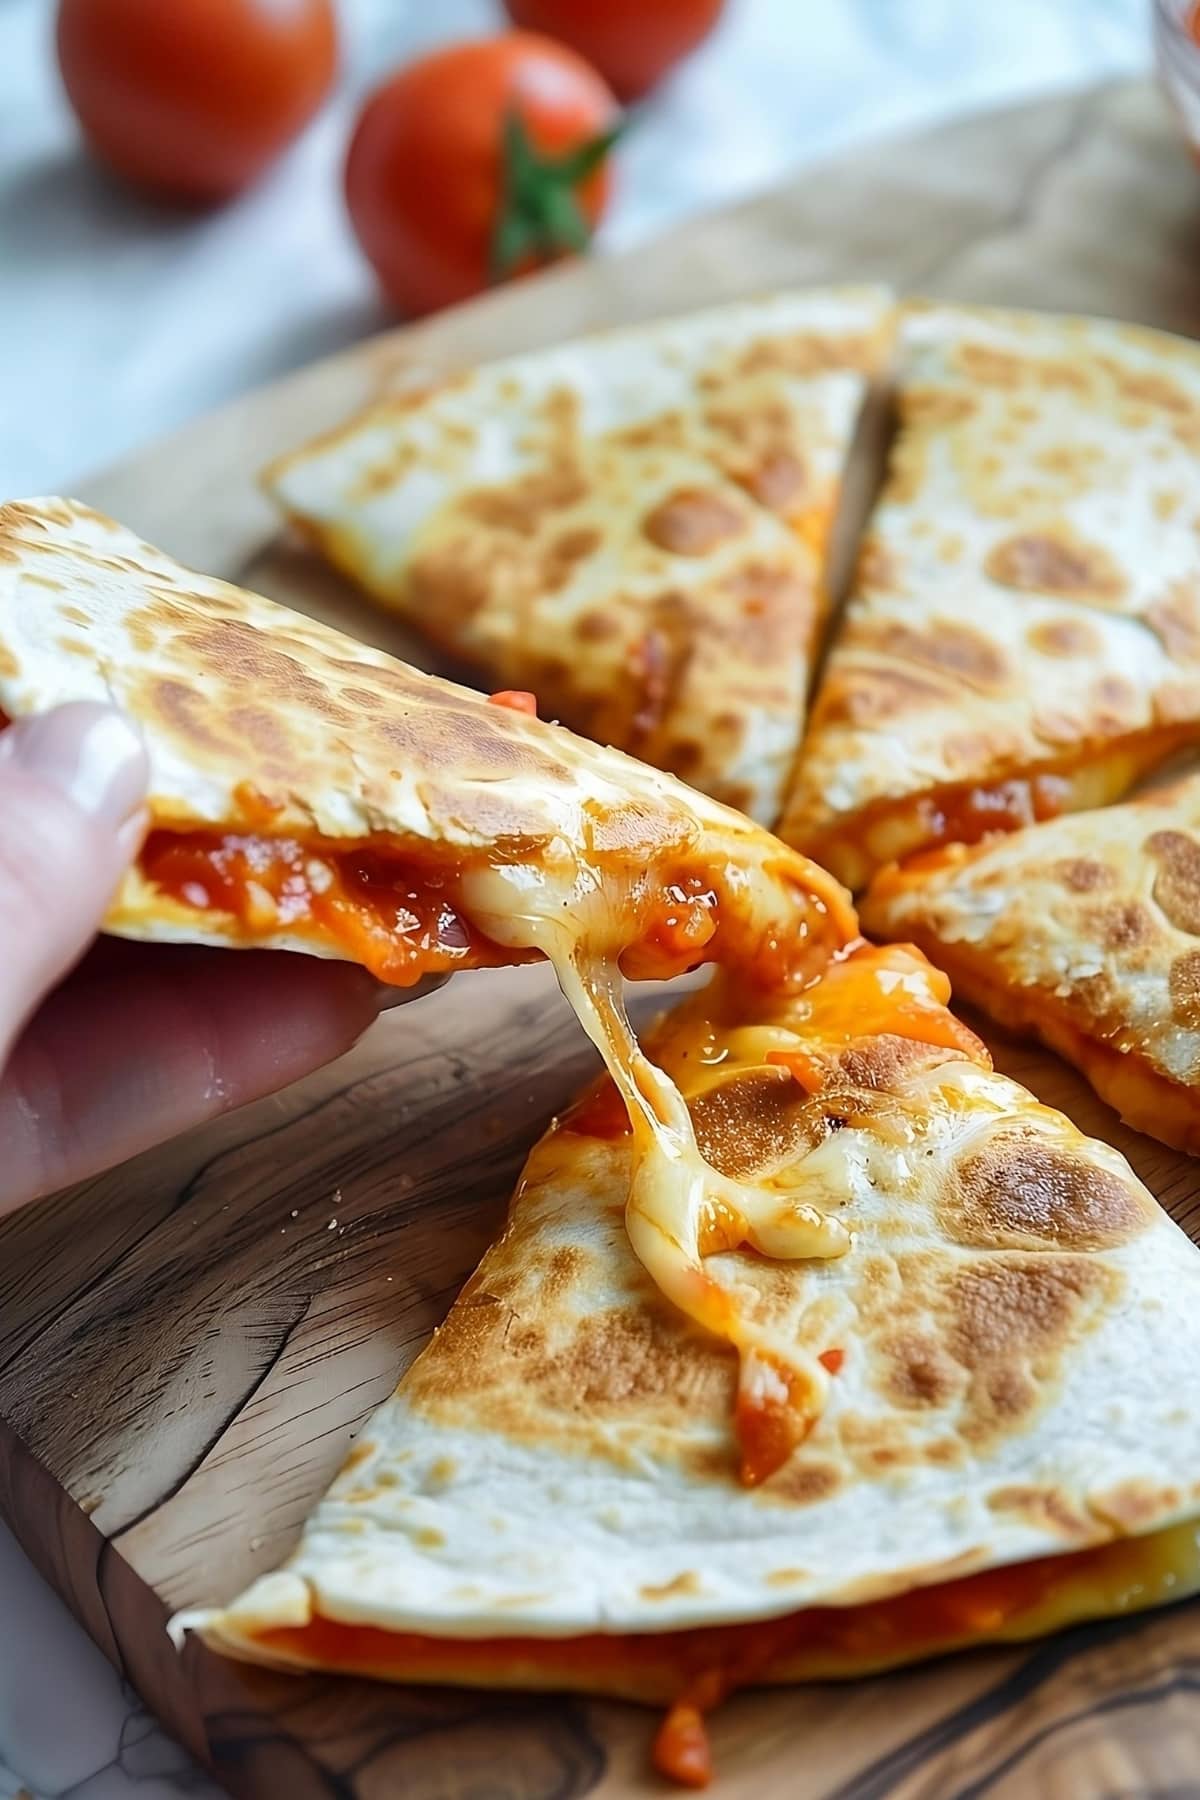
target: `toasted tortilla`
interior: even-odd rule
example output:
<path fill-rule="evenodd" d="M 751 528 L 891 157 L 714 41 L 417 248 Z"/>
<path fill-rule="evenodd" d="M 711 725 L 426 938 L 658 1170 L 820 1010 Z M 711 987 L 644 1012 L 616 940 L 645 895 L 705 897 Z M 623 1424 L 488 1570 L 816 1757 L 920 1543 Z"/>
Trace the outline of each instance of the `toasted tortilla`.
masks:
<path fill-rule="evenodd" d="M 1092 813 L 1051 821 L 974 848 L 955 846 L 906 868 L 881 871 L 864 900 L 864 917 L 874 934 L 916 941 L 952 976 L 956 990 L 1005 1026 L 1032 1033 L 1081 1069 L 1101 1096 L 1132 1126 L 1193 1154 L 1200 1153 L 1200 773 L 1165 783 L 1136 800 Z"/>
<path fill-rule="evenodd" d="M 44 500 L 0 507 L 0 709 L 9 719 L 69 700 L 112 700 L 142 729 L 151 761 L 148 852 L 115 898 L 107 927 L 119 935 L 292 948 L 361 961 L 382 979 L 403 982 L 430 971 L 532 953 L 534 946 L 489 941 L 466 920 L 442 936 L 403 925 L 370 929 L 322 919 L 320 874 L 307 911 L 300 892 L 269 893 L 265 868 L 248 867 L 242 884 L 260 891 L 235 897 L 235 877 L 189 896 L 184 853 L 193 840 L 236 836 L 297 845 L 336 874 L 338 857 L 393 856 L 466 913 L 486 912 L 488 876 L 529 863 L 560 906 L 585 873 L 611 903 L 611 929 L 657 973 L 694 966 L 737 937 L 746 960 L 769 979 L 808 938 L 815 960 L 853 933 L 853 917 L 837 884 L 741 817 L 635 761 L 423 673 L 261 597 L 188 571 L 111 520 L 71 501 Z M 422 953 L 390 955 L 389 941 L 407 935 Z"/>
<path fill-rule="evenodd" d="M 649 323 L 510 358 L 386 400 L 266 470 L 265 484 L 287 515 L 336 565 L 451 654 L 483 671 L 493 686 L 533 690 L 544 714 L 666 769 L 767 824 L 775 820 L 800 737 L 813 657 L 826 612 L 825 555 L 843 468 L 866 387 L 885 350 L 889 300 L 880 288 L 851 288 L 782 295 Z"/>
<path fill-rule="evenodd" d="M 961 841 L 1121 798 L 1138 778 L 1200 732 L 1200 347 L 1163 334 L 1095 320 L 929 305 L 911 308 L 900 329 L 898 398 L 901 426 L 886 487 L 862 548 L 857 581 L 825 669 L 780 831 L 858 889 L 876 867 L 935 843 Z"/>
<path fill-rule="evenodd" d="M 190 573 L 98 513 L 53 499 L 0 507 L 0 709 L 8 719 L 75 699 L 115 700 L 142 728 L 151 764 L 147 837 L 106 918 L 106 929 L 131 938 L 299 949 L 360 962 L 382 979 L 404 984 L 431 972 L 546 957 L 623 1095 L 636 1137 L 638 1254 L 679 1308 L 738 1348 L 750 1379 L 766 1359 L 791 1396 L 797 1433 L 820 1398 L 820 1370 L 792 1366 L 703 1265 L 703 1213 L 716 1193 L 768 1255 L 841 1255 L 849 1239 L 813 1207 L 789 1206 L 718 1176 L 703 1162 L 681 1096 L 640 1051 L 626 1021 L 620 975 L 669 977 L 707 961 L 727 961 L 750 986 L 801 986 L 858 931 L 847 897 L 832 879 L 745 818 L 630 759 L 428 676 L 250 593 Z"/>
<path fill-rule="evenodd" d="M 1040 1634 L 1079 1619 L 1141 1608 L 1200 1587 L 1195 1521 L 1200 1473 L 1200 1253 L 1157 1206 L 1120 1156 L 992 1070 L 981 1046 L 953 1022 L 935 1044 L 943 985 L 914 950 L 863 948 L 804 996 L 747 999 L 720 982 L 685 1002 L 648 1041 L 653 1054 L 684 1088 L 707 1156 L 725 1172 L 820 1196 L 854 1233 L 854 1250 L 837 1261 L 773 1264 L 732 1245 L 710 1257 L 750 1306 L 829 1370 L 828 1397 L 807 1439 L 757 1488 L 744 1485 L 729 1414 L 739 1375 L 727 1347 L 689 1327 L 648 1282 L 629 1245 L 630 1143 L 615 1096 L 596 1091 L 550 1129 L 530 1157 L 507 1224 L 438 1332 L 364 1431 L 286 1565 L 222 1609 L 183 1616 L 217 1648 L 277 1665 L 352 1670 L 405 1681 L 581 1689 L 676 1706 L 659 1744 L 659 1765 L 690 1780 L 678 1752 L 701 1710 L 738 1685 L 855 1675 L 960 1645 Z"/>

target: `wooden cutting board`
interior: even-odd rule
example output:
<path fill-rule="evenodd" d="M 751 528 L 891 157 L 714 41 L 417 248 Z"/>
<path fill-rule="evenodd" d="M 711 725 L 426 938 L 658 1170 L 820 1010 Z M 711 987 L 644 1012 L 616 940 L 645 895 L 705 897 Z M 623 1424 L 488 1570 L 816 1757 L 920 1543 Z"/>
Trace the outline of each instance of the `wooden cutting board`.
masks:
<path fill-rule="evenodd" d="M 162 1633 L 165 1614 L 184 1602 L 224 1599 L 282 1555 L 364 1419 L 418 1349 L 494 1232 L 523 1153 L 593 1060 L 543 968 L 460 978 L 437 996 L 387 1017 L 347 1059 L 299 1087 L 10 1220 L 0 1232 L 0 1506 L 30 1553 L 149 1703 L 233 1793 L 251 1800 L 549 1800 L 655 1792 L 644 1766 L 652 1719 L 636 1708 L 539 1697 L 496 1697 L 276 1676 L 228 1664 L 193 1644 L 179 1659 Z M 266 456 L 340 417 L 415 360 L 439 364 L 536 345 L 581 329 L 784 283 L 883 276 L 909 292 L 1104 312 L 1200 334 L 1200 179 L 1151 89 L 1133 85 L 1055 99 L 855 153 L 747 206 L 692 224 L 637 254 L 572 268 L 358 348 L 241 401 L 88 486 L 86 495 L 189 561 L 264 589 L 378 641 L 409 649 L 401 634 L 277 536 L 252 476 Z M 720 1714 L 713 1732 L 724 1794 L 735 1797 L 1192 1793 L 1200 1760 L 1200 1604 L 1131 1626 L 1099 1625 L 1027 1650 L 969 1655 L 884 1680 L 737 1699 Z M 1126 1131 L 1057 1061 L 990 1035 L 1002 1066 L 1123 1149 L 1172 1213 L 1200 1239 L 1200 1167 Z"/>

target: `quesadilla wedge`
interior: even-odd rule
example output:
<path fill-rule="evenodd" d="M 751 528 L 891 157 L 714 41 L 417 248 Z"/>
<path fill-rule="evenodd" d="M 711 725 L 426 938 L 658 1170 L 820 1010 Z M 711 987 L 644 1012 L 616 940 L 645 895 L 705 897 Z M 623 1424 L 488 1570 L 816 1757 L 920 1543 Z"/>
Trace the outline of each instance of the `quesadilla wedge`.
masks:
<path fill-rule="evenodd" d="M 431 972 L 547 958 L 621 1092 L 633 1122 L 639 1253 L 677 1306 L 741 1350 L 749 1383 L 769 1377 L 792 1397 L 791 1428 L 801 1434 L 820 1393 L 819 1371 L 793 1366 L 704 1265 L 705 1209 L 718 1204 L 767 1255 L 842 1255 L 849 1237 L 803 1197 L 766 1194 L 711 1170 L 698 1151 L 687 1110 L 673 1085 L 640 1051 L 626 1021 L 619 975 L 667 977 L 711 960 L 735 965 L 750 986 L 801 986 L 857 932 L 854 914 L 837 883 L 742 816 L 617 753 L 427 676 L 255 595 L 190 573 L 106 518 L 74 503 L 52 500 L 0 507 L 0 708 L 6 720 L 74 699 L 114 700 L 142 727 L 151 765 L 148 832 L 136 863 L 112 901 L 105 928 L 124 937 L 296 949 L 359 962 L 382 980 L 403 984 Z"/>
<path fill-rule="evenodd" d="M 900 330 L 898 399 L 901 427 L 887 484 L 862 547 L 857 580 L 823 674 L 780 832 L 855 888 L 863 886 L 874 868 L 940 842 L 964 841 L 1121 798 L 1140 776 L 1200 733 L 1200 347 L 1159 333 L 1099 321 L 932 305 L 911 308 Z"/>
<path fill-rule="evenodd" d="M 826 611 L 825 554 L 844 464 L 867 383 L 883 356 L 890 305 L 882 289 L 853 288 L 787 294 L 616 331 L 497 362 L 388 399 L 265 471 L 265 485 L 292 522 L 373 597 L 499 686 L 535 691 L 543 713 L 672 772 L 767 824 L 774 822 L 799 741 L 813 657 Z"/>
<path fill-rule="evenodd" d="M 864 901 L 864 917 L 874 934 L 916 941 L 949 973 L 957 991 L 1005 1026 L 1032 1033 L 1081 1069 L 1096 1090 L 1130 1125 L 1192 1154 L 1200 1154 L 1200 774 L 1191 774 L 1121 805 L 1039 825 L 975 848 L 951 847 L 878 874 Z"/>
<path fill-rule="evenodd" d="M 860 948 L 804 995 L 748 998 L 721 979 L 685 1002 L 648 1040 L 654 1055 L 682 1086 L 707 1155 L 728 1173 L 821 1192 L 855 1233 L 855 1250 L 840 1261 L 775 1264 L 727 1242 L 713 1257 L 753 1310 L 825 1367 L 829 1393 L 811 1433 L 761 1485 L 745 1486 L 729 1415 L 739 1374 L 727 1347 L 693 1329 L 646 1280 L 623 1223 L 630 1196 L 630 1140 L 616 1096 L 600 1087 L 554 1125 L 531 1154 L 507 1224 L 429 1345 L 366 1427 L 286 1565 L 222 1609 L 182 1615 L 174 1630 L 199 1629 L 214 1648 L 279 1666 L 343 1670 L 406 1681 L 579 1690 L 670 1706 L 655 1749 L 661 1770 L 699 1786 L 708 1775 L 701 1714 L 738 1686 L 860 1675 L 958 1646 L 1039 1635 L 1082 1619 L 1144 1608 L 1199 1588 L 1200 1256 L 1117 1155 L 993 1070 L 981 1045 L 944 1013 L 945 983 L 914 950 Z"/>

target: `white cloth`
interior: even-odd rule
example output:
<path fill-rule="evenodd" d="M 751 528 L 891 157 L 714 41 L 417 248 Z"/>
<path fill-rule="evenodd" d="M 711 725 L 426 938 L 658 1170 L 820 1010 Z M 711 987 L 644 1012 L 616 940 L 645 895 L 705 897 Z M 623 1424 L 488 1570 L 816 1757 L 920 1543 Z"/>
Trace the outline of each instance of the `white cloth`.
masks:
<path fill-rule="evenodd" d="M 484 0 L 343 0 L 347 39 L 344 77 L 336 100 L 258 189 L 214 215 L 184 219 L 121 192 L 82 157 L 53 69 L 51 0 L 0 0 L 0 496 L 58 490 L 231 395 L 388 323 L 340 207 L 340 161 L 357 100 L 384 71 L 442 40 L 497 28 L 500 9 Z M 1005 0 L 993 6 L 955 0 L 733 0 L 719 31 L 683 71 L 646 104 L 620 153 L 619 191 L 604 241 L 629 245 L 687 214 L 774 182 L 791 166 L 872 134 L 927 124 L 955 112 L 1141 68 L 1149 58 L 1147 0 Z M 213 1793 L 146 1717 L 0 1527 L 0 1800 L 11 1800 L 22 1786 L 38 1800 L 160 1800 Z"/>

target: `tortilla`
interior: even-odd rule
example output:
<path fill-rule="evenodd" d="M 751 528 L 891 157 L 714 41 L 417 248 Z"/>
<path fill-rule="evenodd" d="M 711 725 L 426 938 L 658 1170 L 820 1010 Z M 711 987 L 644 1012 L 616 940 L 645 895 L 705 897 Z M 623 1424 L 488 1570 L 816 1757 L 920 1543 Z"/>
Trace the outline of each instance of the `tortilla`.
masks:
<path fill-rule="evenodd" d="M 956 846 L 904 870 L 886 870 L 877 877 L 864 903 L 864 917 L 875 934 L 916 940 L 951 975 L 957 991 L 1009 1028 L 1032 1033 L 1081 1069 L 1098 1093 L 1131 1125 L 1192 1154 L 1200 1153 L 1200 774 L 1191 774 L 1121 805 L 1040 825 L 971 849 Z"/>
<path fill-rule="evenodd" d="M 149 835 L 108 911 L 105 929 L 131 938 L 299 949 L 360 962 L 383 980 L 404 984 L 432 971 L 547 958 L 622 1093 L 635 1129 L 638 1253 L 678 1306 L 740 1348 L 750 1379 L 764 1355 L 794 1398 L 793 1429 L 801 1430 L 820 1377 L 773 1352 L 738 1300 L 703 1272 L 702 1223 L 715 1194 L 772 1255 L 840 1255 L 849 1239 L 813 1207 L 788 1206 L 715 1174 L 702 1160 L 680 1095 L 639 1050 L 626 1019 L 619 975 L 668 977 L 708 961 L 728 962 L 752 987 L 803 984 L 858 930 L 846 896 L 828 876 L 740 816 L 615 752 L 425 675 L 257 596 L 190 573 L 103 516 L 71 502 L 53 500 L 0 507 L 0 709 L 9 719 L 74 699 L 112 699 L 141 725 L 150 757 Z"/>
<path fill-rule="evenodd" d="M 511 960 L 534 947 L 490 940 L 466 917 L 439 931 L 384 927 L 394 896 L 354 909 L 355 887 L 338 858 L 396 858 L 417 885 L 435 884 L 442 908 L 482 913 L 487 876 L 532 863 L 537 879 L 571 889 L 586 865 L 611 910 L 610 935 L 640 975 L 677 972 L 732 947 L 766 979 L 777 976 L 806 933 L 838 943 L 853 931 L 852 917 L 835 882 L 743 819 L 655 771 L 413 668 L 263 598 L 186 570 L 120 526 L 78 503 L 50 499 L 0 507 L 0 708 L 11 718 L 73 699 L 112 699 L 139 723 L 151 758 L 150 833 L 142 862 L 115 898 L 107 928 L 119 935 L 292 948 L 360 961 L 381 979 L 404 984 L 432 970 Z M 292 844 L 329 864 L 312 895 L 285 889 L 248 846 L 254 838 Z M 187 851 L 205 856 L 213 833 L 247 840 L 245 880 L 187 868 Z M 319 905 L 333 883 L 347 888 L 344 911 Z M 189 876 L 207 885 L 208 899 L 189 892 Z M 359 876 L 386 874 L 366 860 Z M 148 878 L 147 859 L 164 879 Z"/>
<path fill-rule="evenodd" d="M 839 1261 L 775 1264 L 731 1245 L 709 1260 L 829 1375 L 825 1406 L 807 1438 L 757 1487 L 744 1483 L 729 1415 L 739 1373 L 726 1345 L 695 1332 L 646 1280 L 622 1222 L 630 1197 L 629 1141 L 614 1095 L 596 1091 L 551 1128 L 530 1156 L 507 1225 L 429 1345 L 362 1433 L 287 1564 L 225 1607 L 181 1617 L 218 1649 L 281 1666 L 353 1670 L 396 1680 L 582 1690 L 672 1706 L 658 1745 L 659 1766 L 688 1780 L 698 1775 L 695 1714 L 738 1685 L 858 1675 L 959 1645 L 1042 1634 L 1078 1619 L 1141 1608 L 1200 1588 L 1195 1525 L 1200 1457 L 1200 1256 L 1119 1157 L 991 1069 L 984 1049 L 959 1025 L 934 1044 L 945 984 L 913 950 L 862 948 L 803 996 L 747 998 L 721 982 L 687 1000 L 649 1040 L 654 1055 L 685 1088 L 706 1154 L 727 1173 L 818 1194 L 854 1230 L 854 1249 Z M 902 995 L 897 1036 L 879 1006 Z"/>
<path fill-rule="evenodd" d="M 890 305 L 880 288 L 851 288 L 781 295 L 649 323 L 500 361 L 387 399 L 265 471 L 265 485 L 287 515 L 340 569 L 496 686 L 533 690 L 544 714 L 665 768 L 768 825 L 775 820 L 799 741 L 813 658 L 827 609 L 823 565 L 840 479 L 868 379 L 882 360 Z"/>
<path fill-rule="evenodd" d="M 901 424 L 889 478 L 862 548 L 858 576 L 816 698 L 780 833 L 858 889 L 876 867 L 936 843 L 961 841 L 1121 798 L 1141 775 L 1200 734 L 1200 348 L 1171 336 L 1095 320 L 928 305 L 911 308 L 900 330 L 898 402 Z"/>

